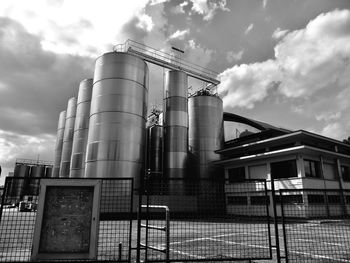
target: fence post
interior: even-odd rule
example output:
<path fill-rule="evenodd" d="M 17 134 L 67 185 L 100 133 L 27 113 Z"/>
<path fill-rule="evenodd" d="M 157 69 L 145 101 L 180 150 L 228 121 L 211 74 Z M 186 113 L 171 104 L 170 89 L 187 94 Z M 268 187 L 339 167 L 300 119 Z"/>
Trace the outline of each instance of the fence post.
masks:
<path fill-rule="evenodd" d="M 277 262 L 279 263 L 281 262 L 280 251 L 279 239 L 278 228 L 278 227 L 277 208 L 275 192 L 274 181 L 274 179 L 271 175 L 271 184 L 272 200 L 273 210 L 274 222 L 275 236 L 276 250 Z"/>
<path fill-rule="evenodd" d="M 284 246 L 285 262 L 288 263 L 288 259 L 287 242 L 286 229 L 285 225 L 285 221 L 284 206 L 282 195 L 282 189 L 280 189 L 279 192 L 279 194 L 281 202 L 281 210 L 282 224 L 283 238 L 284 242 Z"/>

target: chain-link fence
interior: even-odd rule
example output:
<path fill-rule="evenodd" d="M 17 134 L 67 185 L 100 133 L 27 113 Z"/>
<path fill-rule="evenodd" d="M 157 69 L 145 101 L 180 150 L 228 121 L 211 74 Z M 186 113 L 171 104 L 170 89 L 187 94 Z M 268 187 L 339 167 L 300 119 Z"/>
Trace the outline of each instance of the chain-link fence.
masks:
<path fill-rule="evenodd" d="M 280 190 L 277 206 L 281 205 L 282 211 L 284 231 L 285 235 L 284 240 L 284 249 L 286 252 L 287 262 L 308 262 L 312 263 L 327 262 L 350 262 L 350 219 L 349 215 L 350 203 L 350 191 L 343 190 L 302 189 L 304 190 Z"/>
<path fill-rule="evenodd" d="M 41 178 L 30 178 L 8 177 L 6 179 L 0 213 L 0 262 L 15 262 L 22 261 L 26 262 L 30 261 L 31 257 L 33 242 L 33 238 L 37 209 L 40 182 Z M 100 218 L 98 240 L 97 261 L 109 261 L 130 262 L 131 253 L 132 215 L 133 189 L 133 179 L 111 178 L 101 179 Z"/>

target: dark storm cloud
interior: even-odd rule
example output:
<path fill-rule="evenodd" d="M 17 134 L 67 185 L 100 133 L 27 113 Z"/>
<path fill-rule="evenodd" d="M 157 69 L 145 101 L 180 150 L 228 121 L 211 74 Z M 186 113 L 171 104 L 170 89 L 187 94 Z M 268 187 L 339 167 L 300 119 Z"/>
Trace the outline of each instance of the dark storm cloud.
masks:
<path fill-rule="evenodd" d="M 68 98 L 77 95 L 78 87 L 80 80 L 92 76 L 93 72 L 93 61 L 91 58 L 59 54 L 43 50 L 38 36 L 28 33 L 21 24 L 8 18 L 0 17 L 0 59 L 1 63 L 0 70 L 0 129 L 17 133 L 31 135 L 46 133 L 54 134 L 56 130 L 58 117 L 58 113 L 66 108 Z"/>

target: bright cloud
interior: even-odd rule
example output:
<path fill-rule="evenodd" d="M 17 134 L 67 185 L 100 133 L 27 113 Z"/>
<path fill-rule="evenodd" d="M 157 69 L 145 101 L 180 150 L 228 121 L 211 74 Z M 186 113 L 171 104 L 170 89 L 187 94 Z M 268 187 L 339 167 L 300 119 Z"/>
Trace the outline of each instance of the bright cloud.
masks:
<path fill-rule="evenodd" d="M 288 30 L 281 30 L 279 27 L 273 32 L 272 37 L 275 39 L 279 39 L 285 36 L 288 32 Z"/>
<path fill-rule="evenodd" d="M 116 33 L 120 31 L 125 22 L 129 20 L 136 15 L 140 17 L 140 26 L 146 30 L 151 30 L 152 24 L 149 17 L 145 16 L 143 10 L 149 0 L 131 0 L 123 2 L 123 8 L 120 8 L 120 3 L 116 1 L 103 0 L 97 1 L 86 1 L 82 0 L 70 1 L 53 1 L 39 0 L 35 1 L 15 0 L 2 0 L 0 12 L 0 16 L 7 17 L 16 20 L 21 21 L 29 33 L 40 36 L 45 47 L 51 51 L 56 52 L 56 46 L 61 53 L 65 53 L 96 56 L 110 48 L 111 44 L 115 44 Z"/>
<path fill-rule="evenodd" d="M 176 39 L 183 40 L 185 36 L 189 34 L 190 30 L 188 29 L 184 30 L 178 30 L 171 35 L 170 34 L 169 39 Z"/>
<path fill-rule="evenodd" d="M 203 19 L 207 21 L 211 20 L 214 16 L 218 10 L 225 11 L 230 11 L 226 6 L 226 0 L 217 0 L 213 1 L 209 0 L 190 0 L 192 3 L 192 10 L 197 13 L 201 15 L 203 15 Z"/>
<path fill-rule="evenodd" d="M 257 85 L 265 90 L 269 89 L 269 83 L 274 82 L 280 82 L 279 91 L 287 97 L 297 97 L 308 96 L 320 90 L 334 86 L 340 88 L 348 87 L 350 84 L 349 73 L 350 75 L 350 11 L 346 10 L 342 11 L 337 10 L 321 15 L 309 22 L 305 29 L 297 30 L 286 34 L 275 47 L 275 59 L 264 62 L 238 66 L 223 71 L 220 76 L 223 80 L 220 90 L 230 96 L 224 99 L 229 100 L 231 105 L 247 106 L 251 107 L 254 102 L 264 99 L 264 96 L 253 96 L 253 98 L 242 100 L 247 102 L 247 104 L 234 100 L 241 97 L 235 95 L 238 86 L 246 84 L 244 88 L 247 93 L 256 89 Z M 265 81 L 254 75 L 260 72 L 265 72 Z M 255 73 L 253 74 L 242 74 L 243 68 L 246 73 Z"/>
<path fill-rule="evenodd" d="M 310 21 L 305 28 L 287 33 L 280 30 L 276 31 L 280 33 L 280 40 L 275 47 L 275 59 L 257 63 L 237 66 L 227 69 L 219 75 L 221 82 L 219 90 L 224 96 L 224 106 L 229 107 L 241 107 L 252 108 L 256 102 L 264 100 L 270 92 L 278 92 L 288 98 L 302 100 L 301 104 L 297 108 L 303 108 L 307 110 L 300 113 L 312 115 L 320 121 L 334 121 L 346 111 L 350 111 L 350 101 L 343 98 L 350 95 L 350 10 L 337 10 L 321 15 Z M 323 135 L 338 126 L 334 125 L 323 128 Z M 318 102 L 309 100 L 312 94 Z M 332 111 L 329 110 L 329 105 L 333 105 Z M 272 82 L 279 85 L 271 85 Z"/>
<path fill-rule="evenodd" d="M 252 22 L 246 29 L 244 33 L 246 35 L 250 34 L 248 33 L 251 32 L 254 27 L 254 25 Z"/>

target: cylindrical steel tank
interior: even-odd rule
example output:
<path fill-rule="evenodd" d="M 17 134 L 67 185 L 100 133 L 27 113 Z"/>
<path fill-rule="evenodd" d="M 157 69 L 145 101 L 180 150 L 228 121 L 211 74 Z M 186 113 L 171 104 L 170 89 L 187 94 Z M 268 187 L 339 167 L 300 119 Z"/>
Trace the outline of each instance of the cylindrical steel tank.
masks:
<path fill-rule="evenodd" d="M 46 166 L 45 171 L 45 176 L 43 177 L 48 178 L 52 177 L 53 167 L 51 166 Z"/>
<path fill-rule="evenodd" d="M 9 192 L 9 199 L 10 199 L 12 203 L 17 203 L 21 200 L 25 193 L 25 189 L 27 188 L 28 180 L 30 173 L 30 166 L 25 164 L 16 164 L 14 171 L 14 177 L 10 183 Z"/>
<path fill-rule="evenodd" d="M 143 60 L 137 57 L 126 53 L 113 52 L 104 54 L 96 60 L 89 125 L 85 172 L 85 177 L 134 177 L 137 183 L 143 173 L 146 138 L 146 124 L 148 92 L 148 66 Z"/>
<path fill-rule="evenodd" d="M 153 177 L 160 177 L 162 172 L 162 164 L 163 136 L 163 127 L 159 125 L 155 125 L 149 128 L 148 139 L 149 140 L 148 147 L 148 156 L 149 154 L 148 163 L 148 168 L 155 176 Z"/>
<path fill-rule="evenodd" d="M 45 173 L 45 166 L 43 165 L 34 165 L 36 166 L 32 166 L 30 172 L 30 178 L 37 178 L 44 177 Z"/>
<path fill-rule="evenodd" d="M 26 190 L 26 195 L 37 195 L 39 194 L 39 190 L 40 178 L 45 176 L 45 165 L 33 165 L 32 167 L 31 165 L 30 176 L 28 186 Z"/>
<path fill-rule="evenodd" d="M 53 168 L 52 177 L 59 177 L 60 163 L 61 163 L 62 149 L 64 132 L 66 120 L 66 111 L 62 111 L 59 116 L 58 126 L 57 131 L 56 143 L 55 148 L 55 155 L 54 164 Z"/>
<path fill-rule="evenodd" d="M 177 193 L 175 194 L 180 194 L 184 193 L 185 189 L 184 179 L 186 178 L 186 169 L 188 145 L 188 77 L 184 72 L 176 71 L 168 71 L 165 77 L 164 99 L 163 112 L 164 147 L 164 162 L 163 169 L 166 178 L 178 180 L 169 180 L 169 194 Z"/>
<path fill-rule="evenodd" d="M 89 124 L 90 108 L 92 92 L 93 80 L 91 79 L 86 79 L 80 82 L 77 102 L 76 115 L 74 131 L 73 140 L 70 168 L 70 177 L 84 177 L 85 165 L 86 148 L 88 133 Z"/>
<path fill-rule="evenodd" d="M 72 148 L 74 129 L 76 113 L 76 109 L 77 99 L 74 97 L 69 99 L 67 108 L 66 119 L 63 141 L 62 152 L 59 177 L 69 177 Z"/>
<path fill-rule="evenodd" d="M 220 159 L 220 155 L 215 153 L 215 151 L 221 149 L 223 146 L 224 139 L 223 132 L 223 102 L 218 96 L 210 95 L 197 95 L 189 98 L 189 148 L 196 161 L 191 164 L 195 169 L 197 177 L 203 179 L 214 179 L 213 177 L 218 175 L 217 168 L 212 165 L 211 162 Z"/>

